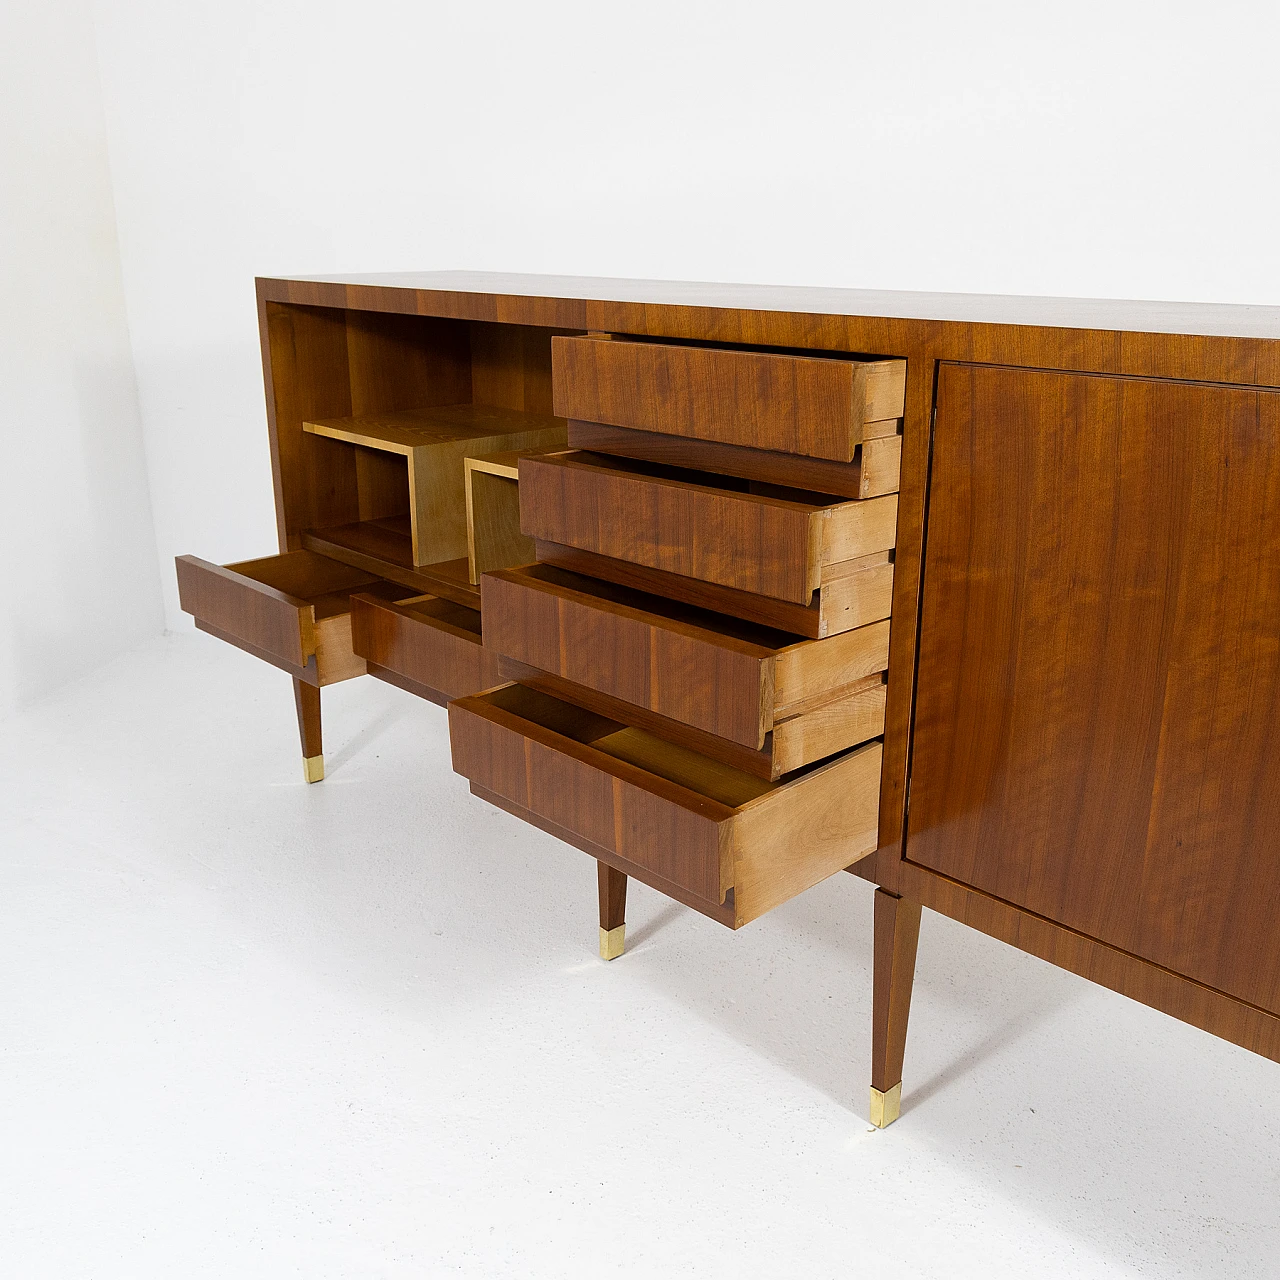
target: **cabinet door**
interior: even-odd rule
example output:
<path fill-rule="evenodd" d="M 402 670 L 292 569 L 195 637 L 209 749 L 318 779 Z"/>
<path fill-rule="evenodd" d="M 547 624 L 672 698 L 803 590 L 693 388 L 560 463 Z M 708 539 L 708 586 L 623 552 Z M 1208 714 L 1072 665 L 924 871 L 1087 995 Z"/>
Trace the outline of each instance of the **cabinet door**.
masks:
<path fill-rule="evenodd" d="M 945 364 L 940 369 L 930 488 L 907 846 L 907 859 L 1270 1011 L 1280 1011 L 1280 401 L 1280 393 L 1215 385 Z"/>

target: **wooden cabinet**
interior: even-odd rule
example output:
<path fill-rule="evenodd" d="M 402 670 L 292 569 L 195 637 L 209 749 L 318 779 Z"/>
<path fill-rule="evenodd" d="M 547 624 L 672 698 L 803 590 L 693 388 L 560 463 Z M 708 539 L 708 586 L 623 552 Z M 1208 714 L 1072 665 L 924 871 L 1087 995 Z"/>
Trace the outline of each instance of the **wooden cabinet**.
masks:
<path fill-rule="evenodd" d="M 898 1111 L 922 905 L 1280 1061 L 1280 776 L 1280 310 L 697 286 L 438 273 L 349 280 L 261 280 L 258 287 L 280 555 L 223 567 L 186 556 L 177 562 L 183 604 L 204 629 L 292 674 L 307 778 L 320 778 L 319 686 L 367 672 L 448 707 L 454 765 L 478 795 L 596 858 L 601 957 L 624 953 L 626 884 L 631 875 L 735 929 L 845 867 L 875 883 L 871 1116 L 886 1125 Z"/>

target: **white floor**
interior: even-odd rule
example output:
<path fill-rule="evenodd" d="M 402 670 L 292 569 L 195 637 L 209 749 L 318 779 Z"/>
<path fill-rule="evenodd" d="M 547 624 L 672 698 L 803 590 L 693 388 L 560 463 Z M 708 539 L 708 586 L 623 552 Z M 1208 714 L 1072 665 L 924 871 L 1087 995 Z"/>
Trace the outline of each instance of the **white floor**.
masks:
<path fill-rule="evenodd" d="M 736 935 L 633 884 L 628 907 L 629 953 L 607 966 L 596 958 L 595 872 L 588 858 L 474 799 L 450 769 L 444 712 L 370 679 L 325 691 L 328 781 L 304 786 L 287 677 L 202 635 L 160 639 L 0 729 L 0 1274 L 6 1277 L 575 1276 L 1275 1277 L 1280 1274 L 1280 1068 L 930 914 L 924 918 L 902 1120 L 882 1134 L 867 1124 L 871 888 L 842 874 Z"/>

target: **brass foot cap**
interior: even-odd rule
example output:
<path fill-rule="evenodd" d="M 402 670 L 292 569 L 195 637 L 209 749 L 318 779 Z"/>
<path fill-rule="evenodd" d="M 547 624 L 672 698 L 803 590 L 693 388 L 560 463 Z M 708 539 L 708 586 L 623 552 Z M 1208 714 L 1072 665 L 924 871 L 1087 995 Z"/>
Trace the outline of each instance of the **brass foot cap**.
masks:
<path fill-rule="evenodd" d="M 324 756 L 320 754 L 312 757 L 303 758 L 304 779 L 308 784 L 320 782 L 325 777 Z"/>
<path fill-rule="evenodd" d="M 870 1090 L 870 1120 L 875 1127 L 883 1129 L 898 1119 L 900 1114 L 902 1085 L 899 1083 L 886 1092 L 882 1092 L 873 1087 Z"/>
<path fill-rule="evenodd" d="M 603 960 L 609 961 L 622 955 L 624 950 L 625 930 L 625 923 L 607 931 L 602 926 L 599 931 L 599 939 L 600 955 Z"/>

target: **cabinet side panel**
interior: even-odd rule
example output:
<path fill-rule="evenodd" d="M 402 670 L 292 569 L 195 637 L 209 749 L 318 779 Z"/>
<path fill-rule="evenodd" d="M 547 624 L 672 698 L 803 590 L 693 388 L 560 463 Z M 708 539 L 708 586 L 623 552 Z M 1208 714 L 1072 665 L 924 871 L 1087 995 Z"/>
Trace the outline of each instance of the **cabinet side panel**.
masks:
<path fill-rule="evenodd" d="M 349 446 L 302 431 L 304 419 L 349 416 L 351 407 L 345 316 L 341 310 L 265 303 L 266 351 L 269 363 L 268 410 L 274 429 L 278 507 L 283 520 L 281 550 L 298 549 L 301 530 L 355 521 L 359 516 L 355 454 Z"/>

